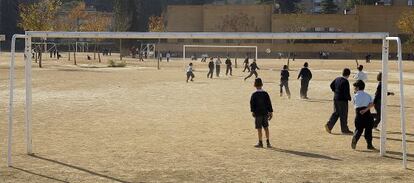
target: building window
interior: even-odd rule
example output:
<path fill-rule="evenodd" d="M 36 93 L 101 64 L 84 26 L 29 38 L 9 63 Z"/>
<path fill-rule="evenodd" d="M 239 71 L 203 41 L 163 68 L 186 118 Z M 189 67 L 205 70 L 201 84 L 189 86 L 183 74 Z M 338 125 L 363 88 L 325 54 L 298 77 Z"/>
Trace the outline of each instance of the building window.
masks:
<path fill-rule="evenodd" d="M 258 43 L 264 43 L 266 41 L 262 39 L 260 39 L 255 41 Z"/>
<path fill-rule="evenodd" d="M 184 39 L 178 39 L 177 42 L 180 43 L 184 43 Z"/>
<path fill-rule="evenodd" d="M 220 39 L 215 39 L 214 38 L 213 43 L 220 43 L 221 42 Z"/>
<path fill-rule="evenodd" d="M 325 31 L 325 28 L 321 27 L 315 27 L 315 32 L 321 32 Z"/>

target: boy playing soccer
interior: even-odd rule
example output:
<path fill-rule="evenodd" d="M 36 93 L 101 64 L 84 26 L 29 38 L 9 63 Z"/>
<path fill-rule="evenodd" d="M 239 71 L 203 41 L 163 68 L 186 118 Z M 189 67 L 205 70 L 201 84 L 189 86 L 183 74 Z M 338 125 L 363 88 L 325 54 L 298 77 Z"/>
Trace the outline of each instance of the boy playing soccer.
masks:
<path fill-rule="evenodd" d="M 252 64 L 250 64 L 250 74 L 246 77 L 243 79 L 246 80 L 252 76 L 254 73 L 256 79 L 257 77 L 258 79 L 258 74 L 256 70 L 260 70 L 261 69 L 257 66 L 256 61 L 257 60 L 253 60 Z"/>
<path fill-rule="evenodd" d="M 283 70 L 281 70 L 280 87 L 280 96 L 283 96 L 283 87 L 285 87 L 286 93 L 289 99 L 290 99 L 291 96 L 288 84 L 289 76 L 288 66 L 286 65 L 284 65 L 283 68 Z"/>
<path fill-rule="evenodd" d="M 364 91 L 365 87 L 365 83 L 361 80 L 358 80 L 353 84 L 354 88 L 355 94 L 353 98 L 353 102 L 355 107 L 356 114 L 355 119 L 355 127 L 356 129 L 354 135 L 352 139 L 351 148 L 355 149 L 358 141 L 361 136 L 363 131 L 365 130 L 365 132 L 364 136 L 367 142 L 367 149 L 374 150 L 375 150 L 374 146 L 372 144 L 372 140 L 373 118 L 370 111 L 370 108 L 374 107 L 373 101 L 371 96 L 365 92 Z"/>
<path fill-rule="evenodd" d="M 188 83 L 188 81 L 191 77 L 191 80 L 189 81 L 193 81 L 194 76 L 195 77 L 193 73 L 193 67 L 192 69 L 193 64 L 191 63 L 189 63 L 189 65 L 186 71 L 187 78 L 186 82 Z"/>
<path fill-rule="evenodd" d="M 257 90 L 252 94 L 250 102 L 250 106 L 252 114 L 252 115 L 255 119 L 255 128 L 257 129 L 258 133 L 258 140 L 259 138 L 258 144 L 253 147 L 260 148 L 264 147 L 263 146 L 262 137 L 262 128 L 264 128 L 266 139 L 267 147 L 270 148 L 272 147 L 269 140 L 269 132 L 268 125 L 269 127 L 268 121 L 272 119 L 273 115 L 273 110 L 270 98 L 267 92 L 263 90 L 262 89 L 263 83 L 261 79 L 260 78 L 256 78 L 254 84 L 254 88 L 255 86 Z"/>

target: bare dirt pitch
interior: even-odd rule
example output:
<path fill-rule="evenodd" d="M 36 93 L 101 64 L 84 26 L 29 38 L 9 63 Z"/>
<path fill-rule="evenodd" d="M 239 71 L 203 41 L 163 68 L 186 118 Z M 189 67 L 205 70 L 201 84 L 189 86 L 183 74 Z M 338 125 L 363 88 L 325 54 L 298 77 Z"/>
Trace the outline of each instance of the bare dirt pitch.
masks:
<path fill-rule="evenodd" d="M 8 79 L 8 54 L 3 54 L 0 65 L 0 140 L 0 182 L 169 182 L 359 182 L 414 182 L 414 62 L 405 62 L 405 90 L 406 94 L 409 170 L 402 170 L 398 95 L 389 97 L 388 150 L 387 157 L 380 157 L 378 152 L 367 151 L 365 140 L 361 139 L 355 151 L 350 148 L 351 136 L 341 135 L 338 123 L 333 130 L 333 134 L 327 134 L 323 127 L 332 112 L 332 94 L 329 88 L 330 81 L 340 74 L 343 67 L 350 67 L 355 73 L 356 61 L 308 60 L 315 79 L 310 82 L 309 100 L 299 100 L 299 82 L 295 76 L 305 60 L 297 60 L 291 63 L 290 85 L 293 96 L 290 100 L 286 97 L 279 97 L 279 81 L 280 69 L 286 60 L 258 60 L 259 74 L 265 82 L 264 89 L 270 93 L 275 111 L 270 127 L 273 149 L 257 149 L 253 147 L 257 138 L 249 108 L 250 95 L 254 91 L 252 79 L 242 81 L 247 74 L 241 72 L 241 59 L 233 77 L 225 77 L 223 66 L 221 78 L 207 79 L 207 63 L 195 62 L 195 83 L 185 83 L 184 62 L 175 60 L 161 64 L 162 70 L 155 70 L 156 62 L 139 63 L 129 58 L 127 68 L 106 68 L 106 56 L 103 63 L 82 61 L 78 58 L 79 66 L 74 66 L 65 58 L 59 62 L 48 59 L 44 61 L 44 68 L 40 69 L 33 63 L 33 134 L 34 156 L 26 155 L 24 137 L 24 75 L 22 55 L 18 55 L 16 87 L 13 159 L 13 168 L 6 168 Z M 377 83 L 375 79 L 381 63 L 377 60 L 370 64 L 364 64 L 369 76 L 368 92 L 374 94 Z M 395 61 L 392 61 L 389 89 L 398 92 L 398 81 Z M 349 126 L 353 130 L 354 111 L 350 109 Z M 374 131 L 374 146 L 379 148 L 379 133 Z M 89 68 L 92 64 L 99 68 Z"/>

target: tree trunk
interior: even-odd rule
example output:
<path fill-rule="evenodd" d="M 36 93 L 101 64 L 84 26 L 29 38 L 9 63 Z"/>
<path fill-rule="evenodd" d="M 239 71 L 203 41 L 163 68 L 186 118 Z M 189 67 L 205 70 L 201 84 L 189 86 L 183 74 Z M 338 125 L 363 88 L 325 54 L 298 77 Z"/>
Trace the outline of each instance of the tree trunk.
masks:
<path fill-rule="evenodd" d="M 101 63 L 101 59 L 99 51 L 98 53 L 98 57 L 99 63 Z"/>
<path fill-rule="evenodd" d="M 73 52 L 74 61 L 74 65 L 77 65 L 76 56 L 76 52 Z"/>
<path fill-rule="evenodd" d="M 68 61 L 70 61 L 70 56 L 71 52 L 70 45 L 68 47 Z"/>
<path fill-rule="evenodd" d="M 42 68 L 42 52 L 40 52 L 39 59 L 39 68 Z"/>
<path fill-rule="evenodd" d="M 119 43 L 120 45 L 120 50 L 119 48 L 120 52 L 120 60 L 122 60 L 122 40 L 121 38 Z"/>
<path fill-rule="evenodd" d="M 97 46 L 97 42 L 95 41 L 94 54 L 94 59 L 93 57 L 94 61 L 96 58 L 96 54 Z"/>

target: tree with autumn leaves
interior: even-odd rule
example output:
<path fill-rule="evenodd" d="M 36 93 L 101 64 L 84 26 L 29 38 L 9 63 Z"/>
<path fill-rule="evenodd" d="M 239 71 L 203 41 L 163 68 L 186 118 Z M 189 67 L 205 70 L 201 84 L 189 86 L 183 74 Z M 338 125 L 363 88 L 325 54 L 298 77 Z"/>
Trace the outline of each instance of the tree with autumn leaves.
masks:
<path fill-rule="evenodd" d="M 165 30 L 165 28 L 163 16 L 151 16 L 150 18 L 149 16 L 148 27 L 148 31 L 151 32 L 164 32 Z"/>
<path fill-rule="evenodd" d="M 67 12 L 60 11 L 62 4 L 60 0 L 40 0 L 39 2 L 30 4 L 19 4 L 20 14 L 20 18 L 21 20 L 19 24 L 20 27 L 27 31 L 93 31 L 95 32 L 104 31 L 108 29 L 111 22 L 111 18 L 107 16 L 103 16 L 98 12 L 88 12 L 86 6 L 84 2 L 79 2 L 74 6 Z M 76 66 L 76 59 L 74 59 L 74 63 Z M 39 61 L 39 65 L 41 68 L 41 61 Z M 58 14 L 63 12 L 63 16 Z M 95 52 L 97 47 L 95 45 Z"/>
<path fill-rule="evenodd" d="M 403 12 L 400 18 L 397 22 L 397 26 L 401 31 L 409 36 L 409 40 L 408 41 L 409 43 L 413 43 L 414 41 L 414 12 L 410 11 L 408 12 Z"/>

